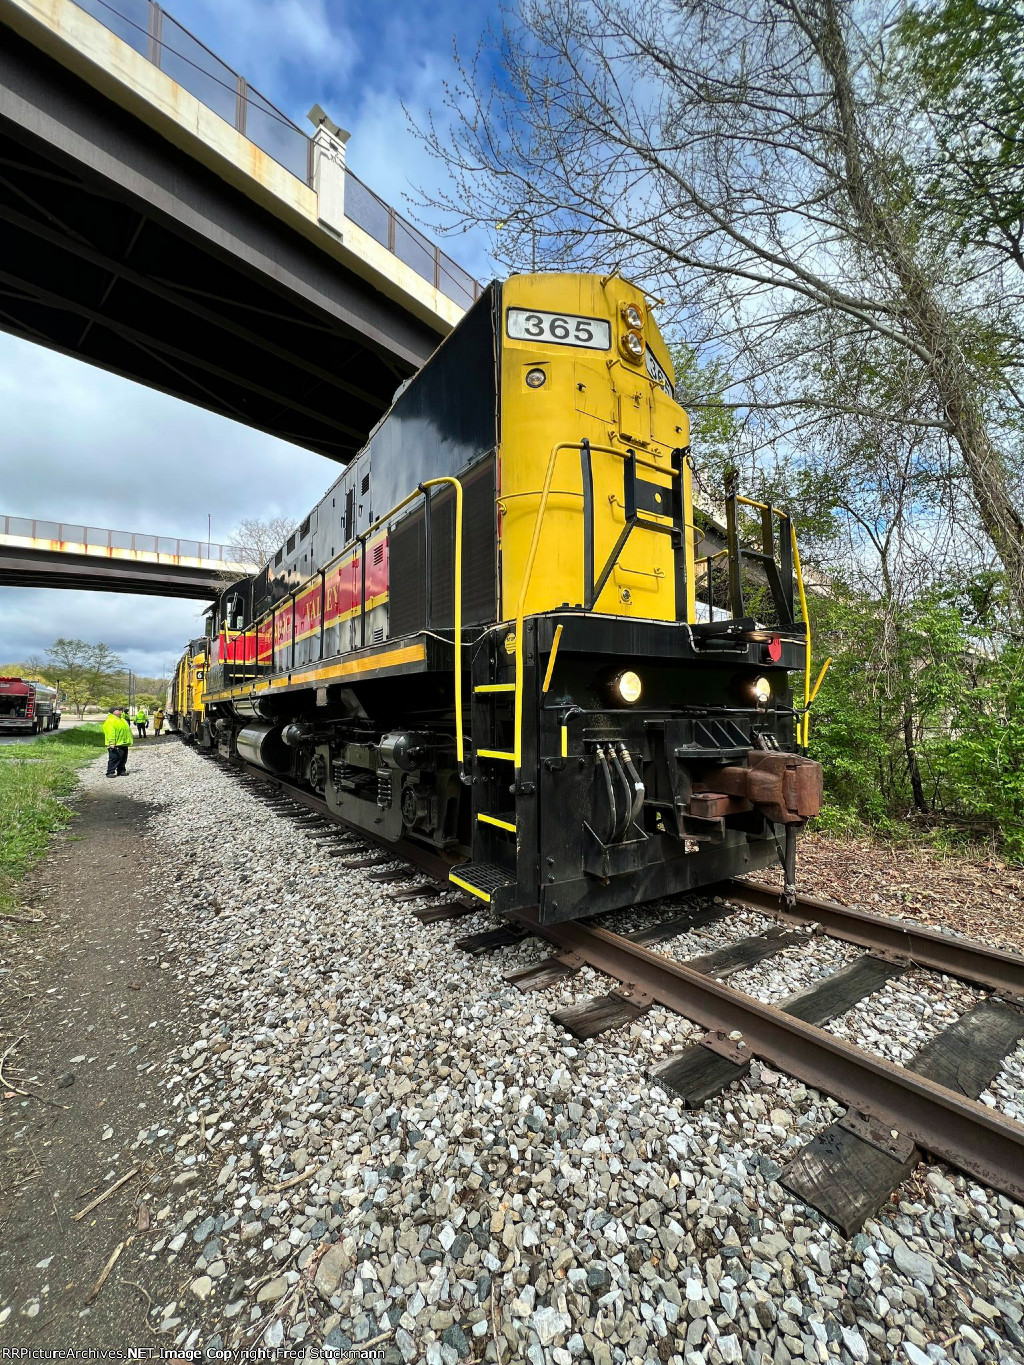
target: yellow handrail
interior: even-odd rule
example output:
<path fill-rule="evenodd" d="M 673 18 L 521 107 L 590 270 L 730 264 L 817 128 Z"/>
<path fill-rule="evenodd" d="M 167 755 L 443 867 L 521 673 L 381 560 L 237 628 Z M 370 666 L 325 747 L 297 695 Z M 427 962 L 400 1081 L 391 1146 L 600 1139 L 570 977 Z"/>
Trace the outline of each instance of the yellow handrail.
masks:
<path fill-rule="evenodd" d="M 810 703 L 811 691 L 811 657 L 812 641 L 804 582 L 795 528 L 791 522 L 790 532 L 800 605 L 805 628 L 804 710 L 803 722 L 797 724 L 797 741 L 806 749 L 809 719 L 807 709 Z"/>
<path fill-rule="evenodd" d="M 811 691 L 810 697 L 807 703 L 808 708 L 814 702 L 824 678 L 830 667 L 833 661 L 832 657 L 828 657 L 820 670 L 816 681 Z"/>
<path fill-rule="evenodd" d="M 770 511 L 772 514 L 781 518 L 788 517 L 788 513 L 782 510 L 740 494 L 736 494 L 736 502 L 758 509 L 762 511 Z"/>
<path fill-rule="evenodd" d="M 312 576 L 292 592 L 293 601 L 316 576 L 324 576 L 350 552 L 350 548 L 357 542 L 362 543 L 364 555 L 369 536 L 402 509 L 431 488 L 446 485 L 454 487 L 456 503 L 455 513 L 454 628 L 454 680 L 457 758 L 460 776 L 464 776 L 463 708 L 461 678 L 463 499 L 463 488 L 460 480 L 453 476 L 440 476 L 423 482 L 357 536 L 316 575 Z M 273 620 L 275 607 L 249 627 L 258 634 L 259 628 L 268 620 Z M 256 664 L 257 675 L 259 666 L 257 657 Z"/>
<path fill-rule="evenodd" d="M 811 683 L 811 657 L 812 641 L 806 595 L 795 529 L 791 523 L 791 541 L 802 615 L 805 626 L 805 662 L 803 720 L 797 724 L 797 741 L 804 749 L 808 747 L 810 708 L 833 661 L 831 657 L 827 658 L 820 670 L 812 688 Z"/>

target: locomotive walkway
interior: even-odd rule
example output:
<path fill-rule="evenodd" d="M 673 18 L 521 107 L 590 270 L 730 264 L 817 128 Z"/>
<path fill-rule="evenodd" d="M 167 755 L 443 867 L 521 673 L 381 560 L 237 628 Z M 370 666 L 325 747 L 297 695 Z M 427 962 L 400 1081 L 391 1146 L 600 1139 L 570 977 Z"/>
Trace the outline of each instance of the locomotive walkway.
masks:
<path fill-rule="evenodd" d="M 309 136 L 151 0 L 0 0 L 0 327 L 345 462 L 360 447 L 403 379 L 418 369 L 480 291 L 475 281 L 347 170 L 345 133 L 315 106 Z"/>
<path fill-rule="evenodd" d="M 228 578 L 252 571 L 253 566 L 237 564 L 230 547 L 218 544 L 2 515 L 0 519 L 0 586 L 65 588 L 208 600 L 222 591 Z"/>

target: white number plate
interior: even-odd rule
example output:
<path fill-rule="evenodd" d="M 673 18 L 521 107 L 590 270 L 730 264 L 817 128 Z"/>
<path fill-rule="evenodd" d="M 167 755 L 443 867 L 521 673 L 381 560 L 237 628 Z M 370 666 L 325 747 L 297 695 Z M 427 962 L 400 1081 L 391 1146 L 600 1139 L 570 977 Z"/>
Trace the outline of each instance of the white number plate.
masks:
<path fill-rule="evenodd" d="M 646 366 L 649 376 L 667 392 L 670 396 L 675 397 L 674 388 L 666 372 L 653 354 L 649 345 L 646 348 Z"/>
<path fill-rule="evenodd" d="M 611 326 L 608 320 L 576 315 L 515 308 L 509 308 L 507 312 L 507 334 L 510 338 L 550 344 L 557 344 L 608 351 L 611 345 Z"/>

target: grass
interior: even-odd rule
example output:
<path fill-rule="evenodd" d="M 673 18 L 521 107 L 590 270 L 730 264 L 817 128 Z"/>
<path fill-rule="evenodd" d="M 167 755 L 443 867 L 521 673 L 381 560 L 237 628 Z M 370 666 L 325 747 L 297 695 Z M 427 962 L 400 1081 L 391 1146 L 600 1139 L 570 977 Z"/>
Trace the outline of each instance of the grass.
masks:
<path fill-rule="evenodd" d="M 42 735 L 27 743 L 0 747 L 0 916 L 13 911 L 17 905 L 16 884 L 33 863 L 47 852 L 51 835 L 68 824 L 74 814 L 62 800 L 75 788 L 77 770 L 106 749 L 100 725 L 87 724 L 71 729 Z"/>

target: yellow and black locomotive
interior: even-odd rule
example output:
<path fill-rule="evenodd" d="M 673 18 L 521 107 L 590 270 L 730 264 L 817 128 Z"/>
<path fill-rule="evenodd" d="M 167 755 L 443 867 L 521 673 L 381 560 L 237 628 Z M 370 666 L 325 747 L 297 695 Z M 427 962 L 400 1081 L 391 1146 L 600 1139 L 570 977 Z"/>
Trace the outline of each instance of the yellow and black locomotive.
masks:
<path fill-rule="evenodd" d="M 500 910 L 536 907 L 544 923 L 590 914 L 707 884 L 766 864 L 784 849 L 791 884 L 796 828 L 819 809 L 822 772 L 800 752 L 807 719 L 791 698 L 790 674 L 799 671 L 809 697 L 808 643 L 794 539 L 787 516 L 728 492 L 726 526 L 713 554 L 694 522 L 687 416 L 674 399 L 672 362 L 643 293 L 619 276 L 523 275 L 490 286 L 419 373 L 404 386 L 358 456 L 265 567 L 224 591 L 212 614 L 205 653 L 194 642 L 182 676 L 204 672 L 201 714 L 177 720 L 195 739 L 315 790 L 339 817 L 382 838 L 416 840 L 448 855 L 451 881 Z M 758 520 L 759 549 L 742 548 L 738 529 L 742 512 Z M 760 585 L 756 615 L 743 601 L 752 568 Z M 713 584 L 724 584 L 726 607 L 715 606 Z"/>

